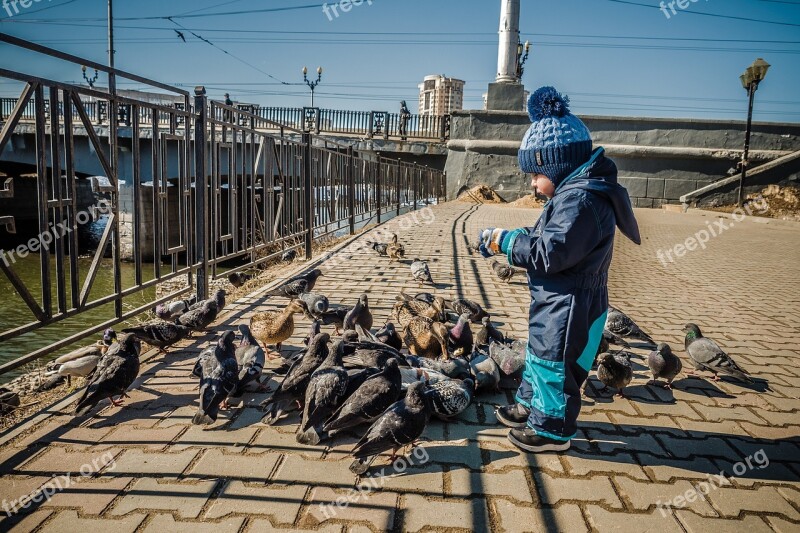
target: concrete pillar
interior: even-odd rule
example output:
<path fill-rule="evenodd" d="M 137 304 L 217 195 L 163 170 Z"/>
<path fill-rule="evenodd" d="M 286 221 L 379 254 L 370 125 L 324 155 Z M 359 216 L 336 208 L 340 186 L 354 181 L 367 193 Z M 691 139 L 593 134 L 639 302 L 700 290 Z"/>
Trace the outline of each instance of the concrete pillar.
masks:
<path fill-rule="evenodd" d="M 519 81 L 517 77 L 517 48 L 520 41 L 520 33 L 519 29 L 520 21 L 520 0 L 501 0 L 501 12 L 499 34 L 498 70 L 496 81 L 500 83 L 514 83 Z"/>

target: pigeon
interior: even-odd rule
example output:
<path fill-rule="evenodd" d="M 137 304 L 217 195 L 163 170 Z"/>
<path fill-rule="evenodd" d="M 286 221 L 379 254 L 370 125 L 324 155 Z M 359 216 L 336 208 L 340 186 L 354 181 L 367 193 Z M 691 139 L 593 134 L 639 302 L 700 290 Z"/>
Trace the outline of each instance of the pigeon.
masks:
<path fill-rule="evenodd" d="M 471 368 L 468 361 L 463 358 L 453 358 L 445 360 L 435 360 L 427 358 L 410 355 L 405 355 L 406 362 L 415 368 L 419 368 L 426 371 L 430 370 L 440 373 L 449 378 L 462 380 L 472 376 Z"/>
<path fill-rule="evenodd" d="M 629 359 L 620 354 L 605 353 L 600 356 L 597 361 L 597 378 L 604 384 L 603 391 L 610 387 L 618 389 L 618 396 L 624 398 L 624 389 L 631 381 L 633 377 L 633 370 Z"/>
<path fill-rule="evenodd" d="M 329 308 L 329 303 L 328 298 L 323 295 L 321 295 L 308 292 L 299 295 L 299 299 L 302 301 L 309 313 L 314 314 L 321 314 L 327 312 Z"/>
<path fill-rule="evenodd" d="M 80 348 L 59 357 L 47 366 L 47 373 L 48 379 L 39 386 L 39 390 L 43 391 L 50 390 L 66 379 L 67 385 L 71 387 L 71 376 L 87 377 L 94 371 L 102 355 L 106 353 L 111 345 L 117 342 L 117 334 L 113 329 L 109 328 L 104 331 L 102 339 L 91 345 Z"/>
<path fill-rule="evenodd" d="M 415 257 L 410 267 L 413 279 L 421 285 L 425 283 L 434 284 L 431 275 L 429 267 L 427 262 L 419 259 Z"/>
<path fill-rule="evenodd" d="M 306 287 L 306 292 L 311 292 L 313 289 L 319 277 L 324 275 L 320 269 L 314 269 L 306 273 L 292 278 L 288 281 L 305 280 L 307 284 Z"/>
<path fill-rule="evenodd" d="M 609 306 L 605 327 L 610 333 L 623 337 L 630 338 L 642 341 L 655 348 L 656 344 L 651 337 L 644 332 L 639 327 L 631 318 L 621 311 L 611 306 Z"/>
<path fill-rule="evenodd" d="M 356 304 L 346 315 L 343 322 L 343 329 L 347 330 L 354 329 L 357 324 L 367 330 L 371 330 L 373 323 L 373 317 L 368 304 L 368 298 L 366 294 L 362 294 Z"/>
<path fill-rule="evenodd" d="M 140 326 L 122 329 L 122 333 L 130 333 L 134 335 L 141 341 L 158 348 L 162 352 L 166 352 L 166 348 L 171 346 L 190 335 L 192 331 L 188 326 L 165 321 L 147 323 Z"/>
<path fill-rule="evenodd" d="M 333 350 L 311 377 L 305 395 L 305 406 L 301 423 L 298 429 L 296 438 L 299 443 L 309 445 L 319 444 L 320 440 L 326 436 L 323 430 L 324 423 L 336 410 L 344 400 L 347 390 L 348 374 L 342 365 L 342 355 L 340 350 Z"/>
<path fill-rule="evenodd" d="M 431 399 L 426 395 L 427 385 L 422 382 L 417 382 L 410 385 L 405 398 L 390 406 L 372 425 L 355 446 L 351 453 L 355 459 L 350 466 L 350 471 L 359 476 L 367 471 L 377 455 L 389 450 L 392 450 L 392 460 L 396 459 L 397 450 L 405 446 L 414 444 L 424 431 L 432 413 Z"/>
<path fill-rule="evenodd" d="M 272 396 L 261 404 L 266 413 L 262 420 L 266 424 L 271 425 L 278 421 L 281 416 L 286 413 L 293 403 L 304 401 L 304 395 L 312 374 L 323 362 L 329 356 L 329 350 L 327 345 L 330 340 L 330 334 L 322 333 L 313 338 L 303 357 L 297 360 L 289 370 L 281 383 Z"/>
<path fill-rule="evenodd" d="M 390 322 L 384 325 L 375 335 L 375 336 L 380 342 L 389 346 L 397 350 L 401 350 L 403 346 L 402 340 L 399 334 L 396 330 L 393 324 Z"/>
<path fill-rule="evenodd" d="M 200 392 L 198 409 L 192 420 L 194 425 L 209 425 L 216 421 L 220 408 L 227 408 L 227 398 L 236 390 L 239 370 L 235 354 L 236 350 L 234 343 L 235 335 L 233 331 L 226 331 L 214 346 L 204 351 L 198 359 L 193 373 L 200 376 Z"/>
<path fill-rule="evenodd" d="M 490 320 L 490 317 L 484 316 L 481 320 L 482 326 L 475 336 L 474 341 L 475 345 L 479 347 L 488 346 L 493 342 L 502 344 L 506 342 L 505 336 L 494 327 Z"/>
<path fill-rule="evenodd" d="M 202 307 L 189 311 L 179 316 L 177 320 L 178 324 L 188 327 L 193 331 L 201 331 L 206 329 L 216 318 L 218 314 L 218 304 L 213 300 L 204 300 Z"/>
<path fill-rule="evenodd" d="M 721 349 L 716 342 L 703 336 L 697 324 L 689 323 L 682 329 L 685 334 L 685 348 L 692 362 L 697 370 L 706 370 L 714 373 L 714 381 L 719 381 L 719 374 L 727 375 L 749 383 L 754 383 L 749 373 L 737 365 L 732 358 Z"/>
<path fill-rule="evenodd" d="M 111 346 L 106 353 L 100 359 L 94 372 L 78 402 L 75 411 L 75 416 L 81 416 L 87 414 L 102 399 L 108 398 L 114 406 L 120 406 L 126 391 L 137 377 L 139 370 L 140 341 L 132 334 L 123 334 L 118 337 L 118 342 Z M 119 395 L 119 400 L 114 400 L 114 395 Z"/>
<path fill-rule="evenodd" d="M 254 277 L 253 275 L 239 272 L 229 274 L 228 280 L 234 287 L 239 288 L 244 285 Z"/>
<path fill-rule="evenodd" d="M 481 390 L 495 391 L 499 390 L 500 377 L 500 369 L 496 362 L 488 355 L 483 353 L 477 352 L 470 361 L 470 366 L 475 380 L 476 390 Z"/>
<path fill-rule="evenodd" d="M 217 290 L 211 298 L 207 300 L 203 300 L 195 303 L 189 307 L 189 311 L 196 310 L 202 308 L 205 302 L 210 301 L 214 301 L 217 306 L 217 312 L 221 312 L 225 306 L 226 302 L 225 298 L 226 294 L 225 290 L 219 289 L 221 290 Z"/>
<path fill-rule="evenodd" d="M 414 383 L 423 382 L 429 385 L 440 382 L 447 381 L 451 381 L 451 378 L 437 371 L 423 368 L 417 368 L 401 367 L 400 370 L 402 382 L 402 388 L 404 392 Z"/>
<path fill-rule="evenodd" d="M 651 352 L 648 356 L 647 362 L 653 377 L 653 382 L 659 379 L 664 379 L 667 383 L 663 387 L 670 390 L 673 379 L 682 371 L 682 362 L 671 350 L 670 346 L 665 343 L 660 343 L 655 350 Z"/>
<path fill-rule="evenodd" d="M 343 348 L 346 353 L 344 360 L 346 368 L 368 368 L 372 367 L 382 369 L 389 359 L 395 359 L 402 363 L 402 367 L 408 365 L 400 352 L 389 346 L 382 343 L 365 340 L 350 340 L 345 337 L 343 339 Z"/>
<path fill-rule="evenodd" d="M 465 313 L 469 315 L 469 320 L 474 323 L 480 323 L 484 317 L 488 316 L 485 310 L 476 302 L 466 299 L 456 299 L 451 301 L 445 301 L 445 308 L 459 315 L 465 314 Z"/>
<path fill-rule="evenodd" d="M 366 379 L 325 423 L 323 430 L 330 434 L 365 423 L 371 423 L 400 398 L 402 387 L 402 380 L 398 362 L 394 359 L 390 359 L 381 371 Z"/>
<path fill-rule="evenodd" d="M 606 329 L 603 330 L 602 339 L 606 345 L 610 344 L 614 344 L 622 347 L 627 349 L 631 346 L 621 337 L 613 333 Z M 607 350 L 602 351 L 608 351 Z"/>
<path fill-rule="evenodd" d="M 297 279 L 295 280 L 290 280 L 265 293 L 264 297 L 282 297 L 292 299 L 297 298 L 302 294 L 308 291 L 308 281 L 304 279 Z"/>
<path fill-rule="evenodd" d="M 436 298 L 433 294 L 426 292 L 422 292 L 415 295 L 413 299 L 424 302 L 432 306 Z"/>
<path fill-rule="evenodd" d="M 343 328 L 344 320 L 351 308 L 345 307 L 340 307 L 338 308 L 332 309 L 326 312 L 315 315 L 308 313 L 307 318 L 319 321 L 321 325 L 328 326 L 332 324 L 335 328 L 337 336 Z"/>
<path fill-rule="evenodd" d="M 491 268 L 500 280 L 509 283 L 515 274 L 522 271 L 508 265 L 504 265 L 496 260 L 493 260 L 491 264 Z"/>
<path fill-rule="evenodd" d="M 154 314 L 159 318 L 163 320 L 171 320 L 188 311 L 192 305 L 196 303 L 197 299 L 196 295 L 188 299 L 179 300 L 164 304 L 157 305 L 153 310 Z"/>
<path fill-rule="evenodd" d="M 448 344 L 456 357 L 466 354 L 471 354 L 473 350 L 473 336 L 470 325 L 469 313 L 464 313 L 459 318 L 455 326 L 449 331 L 448 338 Z"/>
<path fill-rule="evenodd" d="M 432 406 L 433 415 L 440 419 L 445 420 L 452 419 L 465 411 L 472 401 L 475 393 L 475 382 L 470 377 L 462 381 L 458 380 L 443 381 L 430 385 L 429 389 L 426 393 L 430 398 Z"/>
<path fill-rule="evenodd" d="M 388 255 L 387 251 L 388 243 L 382 243 L 370 241 L 366 241 L 366 245 L 374 250 L 378 255 L 383 257 L 387 257 Z"/>
<path fill-rule="evenodd" d="M 308 346 L 310 342 L 315 336 L 321 332 L 321 322 L 318 320 L 314 320 L 312 323 L 306 336 L 303 340 L 303 345 Z"/>
<path fill-rule="evenodd" d="M 296 249 L 289 249 L 283 253 L 281 257 L 281 261 L 286 262 L 292 262 L 297 257 L 297 253 Z"/>
<path fill-rule="evenodd" d="M 494 362 L 498 365 L 503 374 L 508 375 L 512 375 L 521 369 L 525 364 L 527 352 L 527 341 L 518 339 L 509 344 L 493 342 L 489 345 L 489 355 Z"/>
<path fill-rule="evenodd" d="M 248 325 L 241 324 L 238 328 L 241 335 L 241 339 L 239 345 L 235 351 L 235 355 L 239 368 L 238 381 L 236 387 L 230 396 L 233 397 L 240 397 L 243 393 L 246 386 L 250 383 L 255 381 L 258 385 L 261 391 L 266 391 L 267 387 L 261 383 L 260 379 L 266 359 L 265 352 L 258 342 L 253 336 Z"/>

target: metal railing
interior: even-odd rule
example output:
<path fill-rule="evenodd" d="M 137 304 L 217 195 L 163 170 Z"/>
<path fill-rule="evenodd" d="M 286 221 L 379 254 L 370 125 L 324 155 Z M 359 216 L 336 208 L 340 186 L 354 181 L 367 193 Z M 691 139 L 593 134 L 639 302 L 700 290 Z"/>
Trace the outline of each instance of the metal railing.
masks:
<path fill-rule="evenodd" d="M 113 305 L 113 316 L 0 366 L 1 375 L 148 310 L 193 288 L 202 299 L 208 295 L 208 281 L 231 273 L 220 268 L 223 262 L 235 264 L 233 271 L 249 269 L 282 254 L 288 248 L 303 249 L 310 259 L 314 240 L 333 233 L 354 233 L 358 227 L 436 202 L 444 196 L 444 173 L 427 167 L 355 152 L 353 148 L 318 136 L 315 132 L 292 128 L 255 113 L 208 100 L 201 86 L 191 95 L 185 91 L 0 33 L 0 42 L 164 90 L 183 98 L 183 106 L 166 106 L 0 68 L 0 77 L 25 85 L 12 107 L 4 99 L 0 127 L 0 154 L 8 144 L 18 125 L 27 117 L 34 125 L 36 168 L 36 199 L 40 235 L 54 227 L 66 228 L 65 234 L 40 248 L 40 296 L 16 273 L 14 266 L 0 259 L 0 269 L 31 312 L 31 320 L 12 326 L 0 325 L 0 352 L 4 342 L 106 305 Z M 109 197 L 107 223 L 89 265 L 79 262 L 77 235 L 81 207 L 76 194 L 79 170 L 75 155 L 75 136 L 85 135 L 109 182 L 94 191 Z M 146 295 L 159 284 L 177 279 L 189 285 L 162 297 L 148 296 L 148 303 L 130 308 L 129 298 Z M 133 280 L 122 286 L 121 257 L 123 245 L 132 252 Z M 101 129 L 94 120 L 100 112 L 86 102 L 92 99 L 108 101 L 106 127 Z M 113 277 L 113 288 L 104 292 L 94 283 L 101 270 Z M 127 108 L 131 131 L 120 132 L 120 110 Z M 123 243 L 121 215 L 130 223 Z M 0 213 L 8 228 L 13 228 L 13 217 Z M 121 174 L 132 178 L 123 186 L 119 181 Z M 14 194 L 13 188 L 1 191 L 4 198 Z M 54 102 L 61 113 L 50 113 Z M 131 156 L 120 158 L 122 148 Z"/>
<path fill-rule="evenodd" d="M 313 108 L 290 108 L 262 107 L 250 104 L 234 105 L 238 120 L 250 120 L 250 114 L 262 119 L 262 127 L 273 132 L 283 127 L 312 132 L 318 134 L 331 134 L 372 138 L 444 142 L 449 138 L 450 116 L 405 115 L 380 111 L 367 112 Z M 151 125 L 155 122 L 165 128 L 170 126 L 170 117 L 164 113 L 158 113 L 149 107 L 139 105 L 134 112 L 133 104 L 119 103 L 116 107 L 117 126 L 131 127 L 135 113 L 139 125 Z M 82 105 L 92 125 L 108 125 L 110 118 L 110 107 L 107 93 L 100 91 L 101 97 L 90 96 Z M 0 121 L 6 120 L 15 108 L 18 99 L 10 98 L 0 98 Z M 35 101 L 29 101 L 19 116 L 21 122 L 35 122 Z M 182 102 L 167 102 L 158 104 L 162 107 L 173 107 L 179 111 L 186 111 L 186 104 Z M 233 114 L 216 106 L 218 114 L 217 119 L 230 121 Z M 64 112 L 63 103 L 58 103 L 59 115 L 63 118 Z M 44 106 L 46 111 L 50 112 L 50 100 L 45 98 Z M 76 113 L 72 120 L 79 119 Z M 223 112 L 230 116 L 223 117 Z M 190 105 L 189 111 L 194 111 Z"/>

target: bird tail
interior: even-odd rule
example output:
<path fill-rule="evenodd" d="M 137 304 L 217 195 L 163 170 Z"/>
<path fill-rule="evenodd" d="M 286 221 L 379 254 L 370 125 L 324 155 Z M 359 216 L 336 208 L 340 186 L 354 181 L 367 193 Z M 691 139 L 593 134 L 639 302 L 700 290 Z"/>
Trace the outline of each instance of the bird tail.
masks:
<path fill-rule="evenodd" d="M 302 444 L 309 445 L 318 445 L 321 440 L 322 440 L 323 436 L 317 427 L 309 427 L 306 431 L 298 432 L 296 436 L 297 442 Z"/>
<path fill-rule="evenodd" d="M 202 407 L 200 407 L 197 412 L 192 419 L 192 423 L 195 425 L 209 425 L 213 424 L 216 418 L 207 413 L 202 410 Z"/>
<path fill-rule="evenodd" d="M 99 400 L 96 395 L 92 394 L 84 398 L 82 398 L 76 406 L 74 416 L 83 416 L 89 413 Z"/>
<path fill-rule="evenodd" d="M 59 374 L 54 374 L 46 381 L 40 385 L 39 390 L 43 391 L 47 391 L 52 389 L 64 382 L 65 377 Z"/>
<path fill-rule="evenodd" d="M 648 335 L 644 332 L 640 330 L 635 338 L 642 341 L 647 343 L 653 347 L 657 347 L 657 343 Z"/>
<path fill-rule="evenodd" d="M 371 465 L 374 461 L 377 455 L 373 455 L 362 458 L 356 458 L 351 464 L 349 468 L 351 472 L 355 474 L 360 476 L 367 472 Z"/>

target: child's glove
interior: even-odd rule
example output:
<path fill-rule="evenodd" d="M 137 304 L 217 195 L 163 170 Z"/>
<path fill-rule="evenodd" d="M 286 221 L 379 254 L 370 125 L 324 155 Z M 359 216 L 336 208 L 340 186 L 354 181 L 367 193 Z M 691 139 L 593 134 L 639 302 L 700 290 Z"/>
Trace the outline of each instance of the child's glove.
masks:
<path fill-rule="evenodd" d="M 479 245 L 478 249 L 483 257 L 488 258 L 493 256 L 498 253 L 507 253 L 502 247 L 504 240 L 508 235 L 510 231 L 500 228 L 488 228 L 479 232 Z"/>

